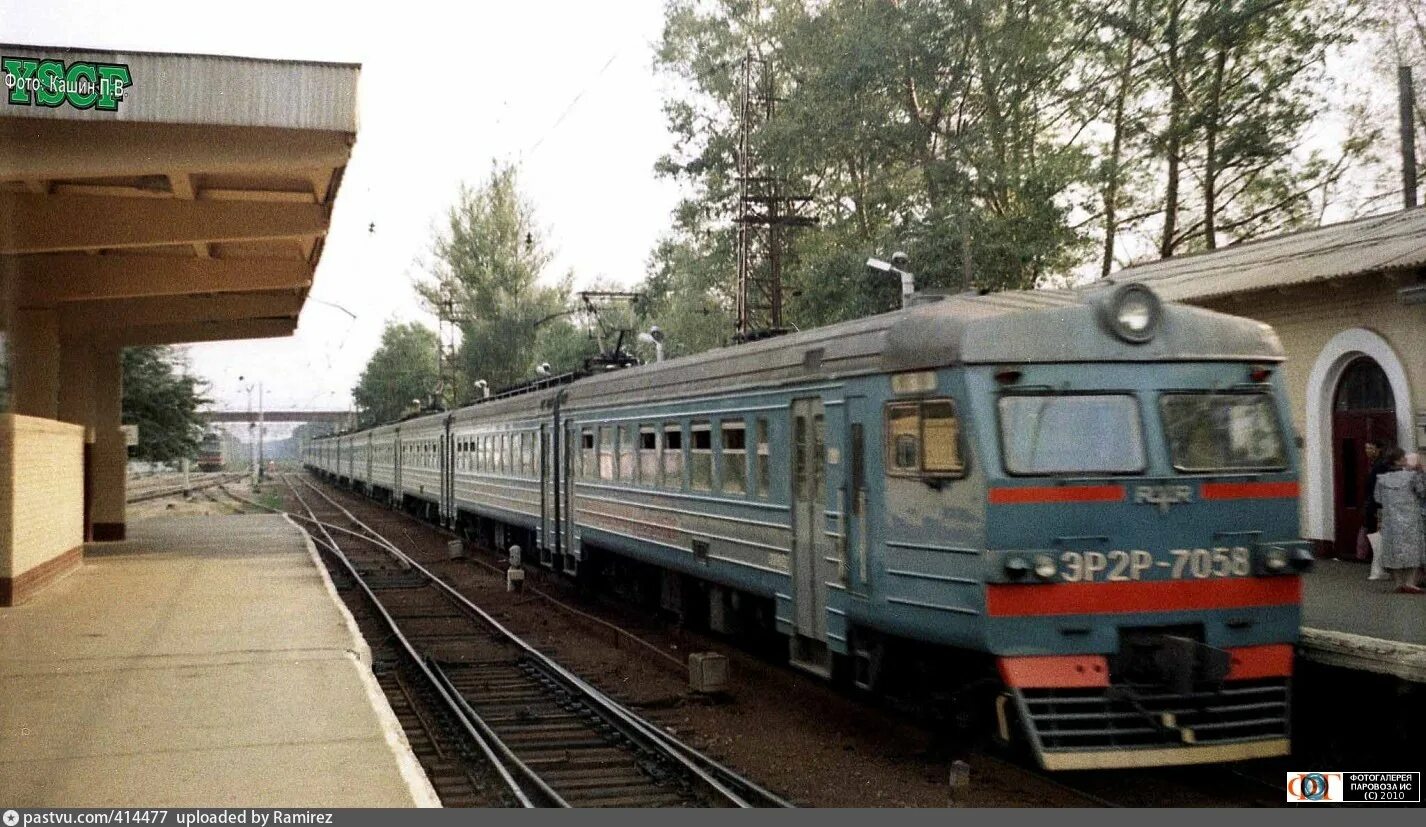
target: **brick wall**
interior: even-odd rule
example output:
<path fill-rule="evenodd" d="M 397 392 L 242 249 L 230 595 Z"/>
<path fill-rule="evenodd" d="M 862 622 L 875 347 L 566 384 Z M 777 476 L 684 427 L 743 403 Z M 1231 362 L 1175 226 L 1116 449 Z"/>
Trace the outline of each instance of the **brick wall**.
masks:
<path fill-rule="evenodd" d="M 77 564 L 83 540 L 83 428 L 68 423 L 11 414 L 0 414 L 0 577 L 5 588 L 0 603 L 12 596 L 19 598 Z"/>

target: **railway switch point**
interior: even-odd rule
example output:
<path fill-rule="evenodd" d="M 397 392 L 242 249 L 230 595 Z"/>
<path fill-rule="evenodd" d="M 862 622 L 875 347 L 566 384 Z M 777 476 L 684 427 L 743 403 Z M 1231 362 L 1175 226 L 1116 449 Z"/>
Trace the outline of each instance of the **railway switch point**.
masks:
<path fill-rule="evenodd" d="M 691 691 L 702 694 L 716 694 L 726 692 L 729 684 L 729 666 L 726 656 L 716 652 L 693 652 L 688 657 L 689 684 Z"/>

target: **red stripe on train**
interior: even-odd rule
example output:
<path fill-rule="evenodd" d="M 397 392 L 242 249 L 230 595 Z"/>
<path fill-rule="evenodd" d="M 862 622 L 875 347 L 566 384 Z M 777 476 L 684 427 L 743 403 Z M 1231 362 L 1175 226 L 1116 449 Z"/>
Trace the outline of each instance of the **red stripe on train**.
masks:
<path fill-rule="evenodd" d="M 987 615 L 1000 617 L 1134 613 L 1293 605 L 1301 602 L 1301 579 L 1295 575 L 1264 578 L 1228 578 L 1134 582 L 1006 585 L 990 584 L 986 587 Z"/>
<path fill-rule="evenodd" d="M 1291 676 L 1294 654 L 1293 646 L 1289 644 L 1271 644 L 1232 648 L 1228 650 L 1231 656 L 1231 664 L 1227 679 L 1236 680 Z"/>
<path fill-rule="evenodd" d="M 1208 500 L 1262 499 L 1273 498 L 1295 498 L 1299 496 L 1299 484 L 1295 482 L 1252 482 L 1250 483 L 1204 483 L 1201 487 L 1201 499 Z"/>
<path fill-rule="evenodd" d="M 1110 685 L 1107 657 L 1103 655 L 1052 655 L 1048 656 L 1019 656 L 998 658 L 998 671 L 1006 686 L 1025 689 L 1046 688 L 1084 688 L 1105 687 Z M 1289 643 L 1228 648 L 1231 664 L 1226 680 L 1248 680 L 1275 677 L 1289 677 L 1292 673 L 1294 649 Z"/>
<path fill-rule="evenodd" d="M 1123 485 L 1099 485 L 1092 486 L 1001 487 L 989 489 L 989 503 L 997 505 L 1082 502 L 1123 502 L 1127 491 Z"/>
<path fill-rule="evenodd" d="M 1031 688 L 1104 687 L 1109 685 L 1107 658 L 1101 655 L 1057 655 L 1043 656 L 1003 657 L 998 659 L 998 668 L 1002 679 L 1007 686 L 1021 688 Z"/>

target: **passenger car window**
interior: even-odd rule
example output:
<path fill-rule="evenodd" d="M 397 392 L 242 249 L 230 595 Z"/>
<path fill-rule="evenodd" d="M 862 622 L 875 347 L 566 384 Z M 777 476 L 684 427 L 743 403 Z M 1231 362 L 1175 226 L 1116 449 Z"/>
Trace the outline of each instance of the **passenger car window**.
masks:
<path fill-rule="evenodd" d="M 646 485 L 657 485 L 660 478 L 658 443 L 657 438 L 657 433 L 653 426 L 642 426 L 639 430 L 638 459 L 640 482 Z"/>
<path fill-rule="evenodd" d="M 887 413 L 888 468 L 890 472 L 905 474 L 919 472 L 920 442 L 920 423 L 917 405 L 892 405 Z"/>
<path fill-rule="evenodd" d="M 959 427 L 953 404 L 948 400 L 926 401 L 922 407 L 923 459 L 923 470 L 929 473 L 960 473 L 963 469 L 959 446 Z"/>
<path fill-rule="evenodd" d="M 757 495 L 761 497 L 767 497 L 769 493 L 771 472 L 770 463 L 769 425 L 767 418 L 759 418 L 756 423 L 757 479 Z"/>
<path fill-rule="evenodd" d="M 694 490 L 709 491 L 712 487 L 712 450 L 711 427 L 708 422 L 694 422 L 691 427 L 691 439 L 689 461 L 690 485 Z"/>
<path fill-rule="evenodd" d="M 629 424 L 619 427 L 619 477 L 626 481 L 636 481 L 636 456 L 635 452 L 637 431 L 635 425 Z"/>
<path fill-rule="evenodd" d="M 616 448 L 616 432 L 613 426 L 604 426 L 599 429 L 599 443 L 597 448 L 599 463 L 599 479 L 604 480 L 616 480 L 617 465 Z"/>
<path fill-rule="evenodd" d="M 682 480 L 683 466 L 683 449 L 682 430 L 680 425 L 676 423 L 666 423 L 664 427 L 663 474 L 663 483 L 665 487 L 673 489 L 681 489 L 683 484 Z"/>
<path fill-rule="evenodd" d="M 888 405 L 886 413 L 886 466 L 890 475 L 941 477 L 961 475 L 964 471 L 964 462 L 961 455 L 959 424 L 954 403 L 951 399 L 930 399 L 914 402 L 899 402 Z"/>
<path fill-rule="evenodd" d="M 747 468 L 746 434 L 743 422 L 739 421 L 733 422 L 725 421 L 720 424 L 722 467 L 722 491 L 741 494 L 746 492 Z"/>

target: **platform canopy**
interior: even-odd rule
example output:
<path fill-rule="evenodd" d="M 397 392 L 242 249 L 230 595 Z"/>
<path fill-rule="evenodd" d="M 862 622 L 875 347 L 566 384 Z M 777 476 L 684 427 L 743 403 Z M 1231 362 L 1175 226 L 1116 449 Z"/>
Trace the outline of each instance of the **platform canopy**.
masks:
<path fill-rule="evenodd" d="M 103 345 L 160 344 L 291 335 L 310 288 L 336 194 L 356 136 L 358 65 L 0 45 L 0 273 L 11 286 L 12 309 L 54 308 L 58 337 Z"/>

